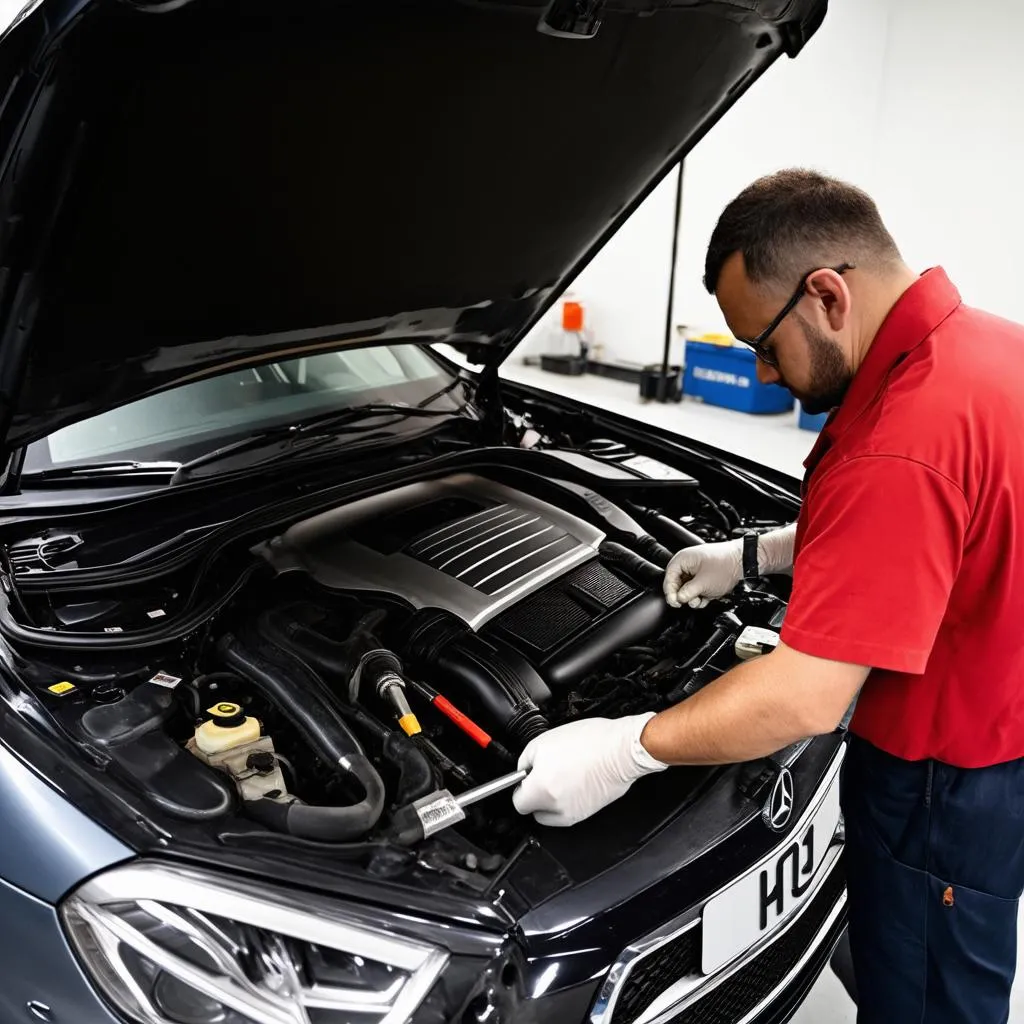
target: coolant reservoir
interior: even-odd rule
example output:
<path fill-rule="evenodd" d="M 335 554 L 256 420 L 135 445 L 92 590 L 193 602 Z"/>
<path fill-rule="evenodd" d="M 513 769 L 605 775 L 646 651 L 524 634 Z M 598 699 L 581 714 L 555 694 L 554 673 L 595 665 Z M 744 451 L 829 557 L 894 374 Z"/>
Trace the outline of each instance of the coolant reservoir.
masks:
<path fill-rule="evenodd" d="M 208 757 L 260 740 L 260 723 L 256 718 L 245 715 L 241 706 L 232 702 L 220 702 L 208 709 L 207 714 L 211 717 L 197 728 L 195 734 L 195 746 Z"/>

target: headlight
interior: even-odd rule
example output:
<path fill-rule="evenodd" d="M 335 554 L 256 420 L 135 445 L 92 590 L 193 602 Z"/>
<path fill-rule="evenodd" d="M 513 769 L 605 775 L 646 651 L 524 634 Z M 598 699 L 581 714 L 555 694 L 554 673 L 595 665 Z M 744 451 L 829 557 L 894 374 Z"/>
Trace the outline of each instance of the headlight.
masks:
<path fill-rule="evenodd" d="M 86 883 L 60 909 L 74 949 L 97 986 L 125 1017 L 144 1024 L 401 1024 L 420 1005 L 449 959 L 446 951 L 386 932 L 386 925 L 351 916 L 307 896 L 169 866 L 142 863 L 113 870 Z"/>

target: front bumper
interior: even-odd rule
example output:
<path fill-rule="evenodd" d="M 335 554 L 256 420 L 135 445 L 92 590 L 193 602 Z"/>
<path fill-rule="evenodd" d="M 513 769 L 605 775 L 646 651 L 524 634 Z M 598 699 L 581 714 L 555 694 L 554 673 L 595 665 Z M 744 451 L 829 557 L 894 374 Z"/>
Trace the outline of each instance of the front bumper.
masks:
<path fill-rule="evenodd" d="M 771 943 L 743 958 L 727 971 L 687 999 L 654 1016 L 641 1015 L 638 1019 L 624 1012 L 616 1013 L 612 1019 L 616 1024 L 650 1020 L 663 1024 L 781 1024 L 792 1016 L 825 966 L 845 927 L 846 913 L 845 880 L 841 863 L 837 863 L 815 894 L 781 933 Z"/>
<path fill-rule="evenodd" d="M 604 931 L 604 950 L 593 945 L 602 930 L 600 917 L 572 923 L 548 937 L 562 968 L 579 953 L 593 965 L 565 988 L 549 983 L 560 972 L 530 956 L 529 943 L 504 942 L 499 957 L 480 959 L 457 954 L 423 1010 L 429 1020 L 447 1003 L 445 1018 L 467 1024 L 477 1019 L 558 1024 L 568 1021 L 598 1024 L 780 1024 L 791 1017 L 826 964 L 846 923 L 841 826 L 830 844 L 803 902 L 783 921 L 722 968 L 707 976 L 700 972 L 702 916 L 707 900 L 721 890 L 713 885 L 702 898 L 676 901 L 673 906 L 687 908 L 654 928 L 654 917 L 643 936 L 612 960 L 609 935 L 624 933 Z M 32 948 L 35 960 L 44 949 L 48 965 L 46 980 L 28 970 L 17 979 L 9 1008 L 22 1015 L 33 1000 L 57 1010 L 68 992 L 75 990 L 76 1024 L 107 1024 L 114 1019 L 91 991 L 62 935 L 51 907 L 41 906 L 53 935 L 45 941 L 37 935 L 14 948 Z M 732 838 L 753 841 L 761 855 L 737 862 L 725 860 L 725 846 L 712 847 L 708 853 L 717 866 L 717 885 L 755 869 L 792 843 L 807 815 L 813 814 L 837 777 L 843 754 L 839 747 L 789 835 L 772 839 L 760 824 L 750 823 Z M 471 1000 L 465 1000 L 467 973 L 490 978 Z M 507 974 L 513 981 L 504 981 L 509 963 L 518 963 L 520 969 Z M 603 958 L 603 966 L 594 971 L 593 955 Z M 678 878 L 690 878 L 694 871 L 683 867 Z M 14 927 L 7 936 L 13 940 L 23 929 Z M 24 920 L 20 914 L 10 914 L 5 920 Z M 576 939 L 590 939 L 588 950 Z M 15 980 L 0 970 L 9 985 Z"/>
<path fill-rule="evenodd" d="M 825 965 L 845 925 L 846 909 L 845 876 L 842 863 L 843 831 L 841 821 L 804 899 L 791 915 L 715 973 L 700 973 L 703 916 L 688 910 L 624 951 L 606 976 L 593 1003 L 589 1024 L 746 1024 L 762 1020 L 786 1020 L 800 1002 L 794 993 L 804 992 Z M 761 863 L 769 864 L 815 816 L 837 786 L 843 751 L 841 747 L 820 788 L 795 829 Z"/>

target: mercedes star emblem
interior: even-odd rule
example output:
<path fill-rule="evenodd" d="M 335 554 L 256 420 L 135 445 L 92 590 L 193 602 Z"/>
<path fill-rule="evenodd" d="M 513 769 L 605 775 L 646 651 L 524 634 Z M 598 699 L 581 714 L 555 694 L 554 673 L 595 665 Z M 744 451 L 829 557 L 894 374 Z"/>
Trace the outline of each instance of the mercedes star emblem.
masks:
<path fill-rule="evenodd" d="M 794 786 L 792 776 L 788 769 L 783 766 L 777 776 L 769 797 L 764 807 L 762 817 L 765 824 L 774 831 L 780 832 L 784 830 L 790 821 L 794 805 Z"/>

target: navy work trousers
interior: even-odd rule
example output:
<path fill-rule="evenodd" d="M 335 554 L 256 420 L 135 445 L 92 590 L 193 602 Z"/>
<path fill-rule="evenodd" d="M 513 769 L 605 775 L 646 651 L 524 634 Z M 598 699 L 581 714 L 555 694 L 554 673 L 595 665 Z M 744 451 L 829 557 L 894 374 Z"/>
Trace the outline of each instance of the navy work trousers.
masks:
<path fill-rule="evenodd" d="M 858 1000 L 858 1024 L 1003 1024 L 1008 1020 L 1010 991 L 1015 971 L 1017 907 L 1024 884 L 1024 759 L 982 769 L 960 769 L 935 761 L 909 762 L 893 757 L 854 736 L 842 772 L 842 803 L 846 828 L 850 942 Z"/>

